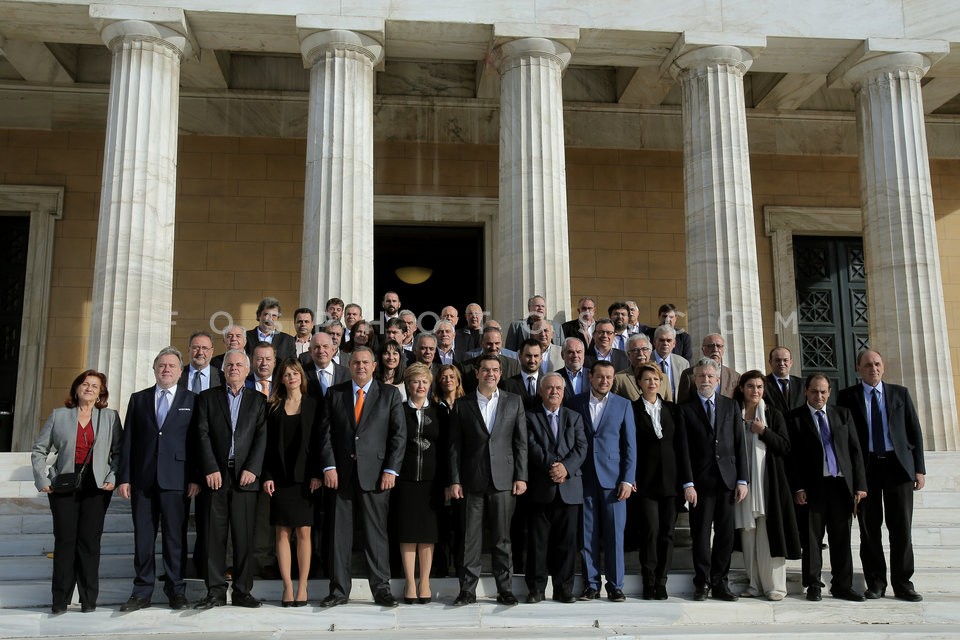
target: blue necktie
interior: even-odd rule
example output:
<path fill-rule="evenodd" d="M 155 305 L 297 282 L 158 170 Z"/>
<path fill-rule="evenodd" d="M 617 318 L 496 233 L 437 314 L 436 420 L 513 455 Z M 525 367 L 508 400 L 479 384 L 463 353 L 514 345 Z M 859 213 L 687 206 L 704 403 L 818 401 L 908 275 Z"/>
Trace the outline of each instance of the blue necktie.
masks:
<path fill-rule="evenodd" d="M 558 428 L 557 415 L 552 412 L 549 416 L 549 422 L 552 434 L 556 442 L 558 438 Z"/>
<path fill-rule="evenodd" d="M 875 387 L 872 391 L 871 408 L 871 441 L 874 454 L 881 454 L 885 453 L 886 449 L 884 434 L 882 410 L 879 403 L 880 393 Z"/>
<path fill-rule="evenodd" d="M 319 370 L 318 373 L 322 394 L 324 396 L 326 395 L 328 386 L 326 381 L 325 370 Z"/>
<path fill-rule="evenodd" d="M 157 423 L 161 428 L 169 410 L 169 398 L 168 400 L 169 390 L 161 390 L 160 396 L 157 403 Z"/>
<path fill-rule="evenodd" d="M 193 378 L 191 391 L 196 394 L 198 394 L 202 391 L 201 374 L 199 371 L 196 371 Z"/>
<path fill-rule="evenodd" d="M 838 477 L 838 465 L 832 441 L 832 436 L 831 431 L 825 419 L 823 411 L 817 411 L 816 413 L 820 435 L 826 456 L 827 468 L 829 475 L 833 477 Z"/>

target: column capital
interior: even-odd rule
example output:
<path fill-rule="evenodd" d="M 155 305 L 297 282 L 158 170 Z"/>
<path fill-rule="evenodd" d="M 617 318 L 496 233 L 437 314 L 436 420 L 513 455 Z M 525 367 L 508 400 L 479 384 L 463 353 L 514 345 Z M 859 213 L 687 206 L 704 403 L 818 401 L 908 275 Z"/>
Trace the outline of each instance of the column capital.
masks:
<path fill-rule="evenodd" d="M 707 68 L 716 65 L 724 65 L 736 69 L 741 76 L 745 74 L 752 65 L 754 58 L 749 50 L 733 45 L 712 45 L 692 49 L 674 58 L 669 66 L 669 72 L 675 80 L 680 80 L 684 74 Z"/>
<path fill-rule="evenodd" d="M 565 69 L 569 63 L 572 56 L 572 49 L 559 41 L 542 37 L 525 37 L 508 40 L 498 45 L 494 49 L 497 69 L 501 75 L 511 68 L 515 67 L 525 58 L 544 58 L 554 61 L 559 67 L 561 71 Z"/>
<path fill-rule="evenodd" d="M 307 68 L 311 68 L 319 56 L 330 50 L 352 50 L 370 59 L 373 66 L 379 65 L 384 58 L 385 26 L 383 19 L 371 18 L 355 18 L 351 19 L 313 15 L 297 15 L 296 23 L 302 57 Z"/>
<path fill-rule="evenodd" d="M 855 89 L 881 74 L 899 71 L 916 72 L 921 78 L 933 64 L 948 54 L 951 47 L 947 41 L 927 40 L 898 40 L 878 38 L 869 38 L 864 41 L 828 74 L 827 85 L 831 88 L 842 88 Z"/>
<path fill-rule="evenodd" d="M 144 7 L 124 5 L 91 4 L 89 8 L 89 16 L 98 30 L 105 45 L 112 50 L 124 42 L 130 40 L 147 40 L 161 43 L 172 49 L 183 58 L 191 58 L 197 55 L 200 49 L 189 27 L 184 11 L 178 8 L 166 7 Z"/>
<path fill-rule="evenodd" d="M 686 71 L 706 67 L 712 64 L 724 64 L 737 67 L 743 75 L 749 69 L 756 55 L 766 47 L 766 37 L 761 35 L 728 33 L 684 32 L 676 41 L 659 67 L 660 75 L 665 78 L 670 76 L 677 80 Z"/>

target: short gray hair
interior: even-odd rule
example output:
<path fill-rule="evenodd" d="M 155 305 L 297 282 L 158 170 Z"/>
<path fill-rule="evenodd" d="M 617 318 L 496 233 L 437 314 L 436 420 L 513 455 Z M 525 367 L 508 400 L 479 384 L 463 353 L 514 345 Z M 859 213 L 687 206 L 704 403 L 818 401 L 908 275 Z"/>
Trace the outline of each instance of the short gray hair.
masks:
<path fill-rule="evenodd" d="M 223 365 L 231 354 L 241 354 L 244 358 L 249 369 L 251 365 L 249 355 L 244 350 L 238 349 L 232 349 L 227 351 L 224 355 L 223 360 Z"/>
<path fill-rule="evenodd" d="M 435 334 L 431 333 L 419 333 L 415 339 L 414 348 L 419 349 L 423 340 L 426 339 L 432 339 L 436 345 L 438 342 Z"/>
<path fill-rule="evenodd" d="M 153 368 L 155 369 L 161 357 L 168 355 L 174 355 L 178 360 L 180 366 L 183 367 L 183 360 L 181 352 L 173 346 L 168 346 L 161 349 L 158 353 L 153 362 Z"/>
<path fill-rule="evenodd" d="M 649 338 L 646 334 L 641 333 L 630 336 L 627 341 L 627 345 L 628 347 L 633 344 L 639 342 L 646 342 L 648 346 L 652 346 Z"/>
<path fill-rule="evenodd" d="M 676 329 L 669 325 L 665 324 L 657 327 L 654 333 L 654 340 L 659 339 L 663 334 L 668 334 L 668 337 L 672 337 L 675 339 L 677 334 Z"/>
<path fill-rule="evenodd" d="M 566 386 L 566 381 L 564 376 L 559 373 L 552 371 L 547 373 L 540 377 L 539 386 L 541 386 L 549 379 L 555 377 L 560 379 L 565 389 Z"/>
<path fill-rule="evenodd" d="M 702 357 L 695 363 L 695 369 L 705 368 L 709 368 L 713 369 L 715 373 L 719 373 L 720 369 L 718 363 L 714 360 L 710 358 L 706 357 Z"/>

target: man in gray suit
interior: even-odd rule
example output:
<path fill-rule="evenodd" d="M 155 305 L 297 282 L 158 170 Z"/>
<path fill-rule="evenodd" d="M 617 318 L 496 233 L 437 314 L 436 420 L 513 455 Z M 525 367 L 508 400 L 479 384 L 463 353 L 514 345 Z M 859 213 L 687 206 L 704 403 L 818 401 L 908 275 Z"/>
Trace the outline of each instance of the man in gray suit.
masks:
<path fill-rule="evenodd" d="M 677 333 L 673 327 L 665 324 L 657 327 L 654 333 L 653 344 L 654 350 L 652 361 L 658 365 L 666 377 L 668 385 L 667 393 L 663 394 L 665 399 L 672 401 L 676 396 L 677 390 L 681 375 L 690 365 L 689 361 L 673 352 L 676 342 Z"/>
<path fill-rule="evenodd" d="M 397 607 L 397 601 L 391 593 L 387 522 L 390 493 L 400 472 L 406 445 L 406 426 L 399 392 L 395 387 L 372 380 L 376 364 L 374 352 L 365 346 L 357 346 L 350 355 L 351 381 L 331 387 L 327 395 L 330 428 L 323 436 L 320 455 L 324 471 L 324 487 L 336 492 L 333 501 L 332 565 L 329 594 L 321 603 L 321 607 L 331 607 L 347 603 L 352 585 L 351 563 L 354 519 L 357 514 L 362 526 L 370 587 L 376 604 L 387 607 Z"/>
<path fill-rule="evenodd" d="M 553 578 L 553 600 L 571 604 L 577 601 L 573 588 L 580 506 L 584 500 L 580 468 L 586 456 L 587 444 L 582 418 L 578 413 L 562 407 L 565 386 L 562 374 L 550 372 L 543 376 L 539 387 L 542 406 L 527 412 L 529 480 L 527 496 L 529 512 L 529 538 L 526 575 L 528 589 L 527 604 L 543 601 L 548 574 Z"/>
<path fill-rule="evenodd" d="M 719 368 L 719 378 L 717 382 L 717 391 L 721 396 L 732 399 L 737 388 L 740 373 L 723 364 L 723 359 L 725 352 L 725 339 L 719 334 L 713 333 L 704 337 L 702 344 L 702 355 L 716 362 Z M 698 393 L 697 384 L 694 379 L 695 367 L 691 366 L 683 372 L 677 386 L 676 401 L 679 404 L 696 398 Z"/>
<path fill-rule="evenodd" d="M 481 568 L 480 560 L 484 511 L 486 507 L 493 542 L 492 568 L 498 591 L 497 602 L 508 606 L 518 604 L 511 588 L 511 551 L 510 528 L 516 497 L 526 492 L 528 450 L 526 420 L 521 397 L 498 388 L 501 374 L 500 359 L 493 355 L 481 355 L 478 360 L 478 386 L 476 392 L 465 395 L 455 405 L 450 422 L 450 492 L 453 499 L 464 499 L 464 542 L 459 594 L 453 603 L 456 607 L 476 602 L 476 588 Z"/>

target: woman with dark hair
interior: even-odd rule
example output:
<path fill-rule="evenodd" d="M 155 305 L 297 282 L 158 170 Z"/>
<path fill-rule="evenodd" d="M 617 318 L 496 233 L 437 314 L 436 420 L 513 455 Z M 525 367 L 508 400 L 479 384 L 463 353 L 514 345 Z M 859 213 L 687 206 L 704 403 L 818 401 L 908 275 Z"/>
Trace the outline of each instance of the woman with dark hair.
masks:
<path fill-rule="evenodd" d="M 32 462 L 35 484 L 39 492 L 47 493 L 53 518 L 54 544 L 52 591 L 52 610 L 54 614 L 66 611 L 76 585 L 83 613 L 96 610 L 99 588 L 100 545 L 106 511 L 111 500 L 119 458 L 122 431 L 118 412 L 107 408 L 108 392 L 106 375 L 90 368 L 80 374 L 73 382 L 63 408 L 55 409 L 45 423 L 33 447 Z"/>
<path fill-rule="evenodd" d="M 341 350 L 346 353 L 352 353 L 354 346 L 366 346 L 370 348 L 375 352 L 378 350 L 378 337 L 371 324 L 365 320 L 360 320 L 354 326 L 351 332 L 350 340 L 342 345 Z"/>
<path fill-rule="evenodd" d="M 677 496 L 682 494 L 679 478 L 692 476 L 682 416 L 676 404 L 663 400 L 660 394 L 663 377 L 661 369 L 654 363 L 640 364 L 636 371 L 641 397 L 633 402 L 637 436 L 637 473 L 634 486 L 639 501 L 640 521 L 639 551 L 644 599 L 664 600 L 668 598 L 666 583 L 672 560 L 674 527 L 677 514 Z"/>
<path fill-rule="evenodd" d="M 280 379 L 281 385 L 275 385 L 268 409 L 267 428 L 267 441 L 263 471 L 263 489 L 270 497 L 270 522 L 276 530 L 276 556 L 283 586 L 281 601 L 283 607 L 307 605 L 307 588 L 311 559 L 311 528 L 314 516 L 313 495 L 321 485 L 322 470 L 318 467 L 320 430 L 325 414 L 325 405 L 308 395 L 306 376 L 298 360 L 288 359 L 281 362 L 275 374 L 275 380 Z M 299 574 L 297 592 L 294 598 L 291 573 L 292 569 L 291 534 L 295 534 Z"/>
<path fill-rule="evenodd" d="M 764 375 L 758 370 L 751 370 L 741 375 L 734 398 L 740 403 L 745 446 L 748 465 L 750 490 L 747 499 L 735 505 L 735 527 L 739 529 L 745 569 L 750 583 L 743 595 L 755 596 L 764 595 L 772 601 L 782 600 L 786 594 L 786 559 L 797 559 L 802 555 L 792 496 L 785 471 L 785 460 L 790 451 L 790 441 L 783 415 L 778 410 L 764 403 Z"/>
<path fill-rule="evenodd" d="M 406 358 L 401 345 L 396 340 L 387 340 L 377 352 L 377 366 L 374 372 L 374 380 L 397 387 L 404 402 L 407 398 L 407 393 L 404 381 L 404 375 L 406 367 Z"/>

